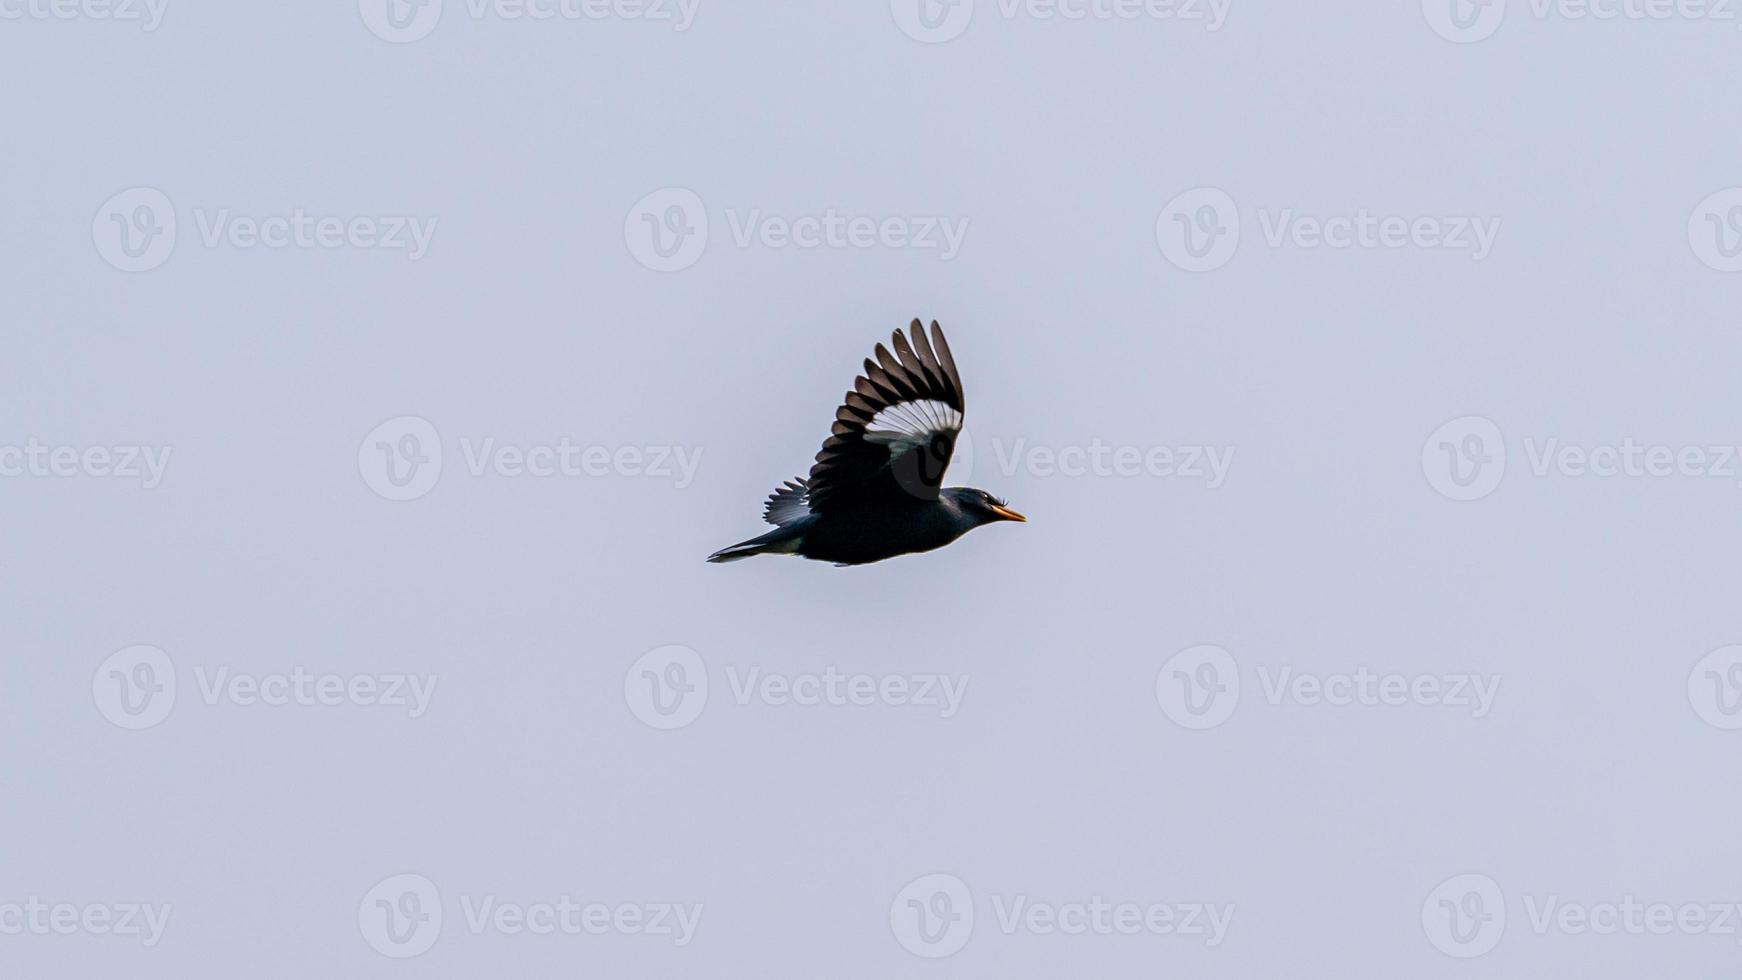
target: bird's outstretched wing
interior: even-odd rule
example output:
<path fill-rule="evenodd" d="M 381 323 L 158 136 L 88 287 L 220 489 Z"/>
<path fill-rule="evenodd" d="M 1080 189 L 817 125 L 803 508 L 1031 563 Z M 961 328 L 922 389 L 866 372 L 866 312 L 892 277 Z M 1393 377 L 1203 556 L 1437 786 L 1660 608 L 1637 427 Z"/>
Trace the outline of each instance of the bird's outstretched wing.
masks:
<path fill-rule="evenodd" d="M 779 526 L 784 526 L 795 522 L 809 515 L 811 511 L 807 497 L 808 490 L 805 479 L 787 481 L 770 495 L 765 505 L 764 519 L 767 523 Z"/>
<path fill-rule="evenodd" d="M 935 501 L 963 422 L 965 408 L 961 381 L 943 333 L 935 321 L 931 325 L 931 343 L 917 318 L 910 326 L 911 341 L 898 330 L 892 335 L 893 354 L 880 343 L 875 349 L 875 360 L 865 359 L 864 370 L 838 410 L 831 432 L 818 454 L 807 481 L 810 508 L 818 513 L 904 497 Z"/>

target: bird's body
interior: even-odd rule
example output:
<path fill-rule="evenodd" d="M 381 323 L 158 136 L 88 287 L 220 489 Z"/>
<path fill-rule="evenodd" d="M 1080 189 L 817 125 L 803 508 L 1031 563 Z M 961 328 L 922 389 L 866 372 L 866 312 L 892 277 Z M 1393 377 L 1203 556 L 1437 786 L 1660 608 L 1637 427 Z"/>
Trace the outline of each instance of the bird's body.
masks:
<path fill-rule="evenodd" d="M 930 551 L 950 543 L 981 523 L 956 497 L 957 492 L 974 493 L 963 488 L 944 489 L 937 501 L 910 500 L 879 507 L 855 507 L 827 515 L 808 514 L 770 533 L 716 553 L 710 561 L 728 561 L 757 554 L 792 554 L 842 565 L 865 564 L 904 554 Z"/>
<path fill-rule="evenodd" d="M 868 563 L 897 555 L 929 551 L 949 544 L 976 525 L 963 520 L 962 512 L 947 492 L 936 501 L 908 500 L 892 506 L 856 508 L 824 519 L 812 518 L 816 523 L 803 534 L 804 540 L 799 552 L 806 557 L 848 565 Z"/>
<path fill-rule="evenodd" d="M 940 328 L 933 322 L 930 344 L 918 320 L 910 326 L 912 344 L 898 331 L 893 335 L 894 355 L 878 344 L 876 362 L 865 360 L 865 371 L 845 398 L 831 433 L 807 479 L 790 481 L 769 497 L 764 517 L 776 530 L 714 553 L 708 561 L 726 562 L 761 554 L 789 554 L 851 566 L 942 547 L 984 523 L 1026 520 L 989 494 L 972 488 L 940 488 L 962 422 L 964 407 L 959 376 Z"/>

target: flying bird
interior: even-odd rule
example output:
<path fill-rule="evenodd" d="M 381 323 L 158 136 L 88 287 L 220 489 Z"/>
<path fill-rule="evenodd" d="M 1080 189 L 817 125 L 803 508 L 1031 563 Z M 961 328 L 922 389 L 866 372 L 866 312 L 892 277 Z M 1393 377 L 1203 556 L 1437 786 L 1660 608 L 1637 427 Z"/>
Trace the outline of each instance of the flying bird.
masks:
<path fill-rule="evenodd" d="M 919 319 L 909 326 L 912 342 L 897 329 L 892 336 L 893 353 L 880 343 L 838 409 L 832 429 L 807 477 L 786 482 L 768 497 L 764 517 L 776 530 L 714 552 L 707 561 L 727 562 L 762 554 L 789 554 L 853 566 L 942 547 L 982 524 L 1027 519 L 984 490 L 940 486 L 963 423 L 965 408 L 960 378 L 944 334 L 933 320 L 929 342 Z"/>

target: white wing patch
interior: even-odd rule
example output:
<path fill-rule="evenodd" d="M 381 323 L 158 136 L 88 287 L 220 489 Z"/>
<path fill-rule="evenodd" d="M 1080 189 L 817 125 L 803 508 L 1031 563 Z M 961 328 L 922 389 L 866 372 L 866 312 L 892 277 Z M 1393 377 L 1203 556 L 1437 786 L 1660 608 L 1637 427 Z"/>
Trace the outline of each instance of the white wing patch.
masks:
<path fill-rule="evenodd" d="M 887 446 L 891 456 L 897 456 L 912 449 L 927 446 L 937 433 L 959 431 L 963 421 L 963 415 L 948 404 L 938 400 L 927 399 L 900 402 L 882 409 L 865 425 L 864 438 L 870 442 Z"/>

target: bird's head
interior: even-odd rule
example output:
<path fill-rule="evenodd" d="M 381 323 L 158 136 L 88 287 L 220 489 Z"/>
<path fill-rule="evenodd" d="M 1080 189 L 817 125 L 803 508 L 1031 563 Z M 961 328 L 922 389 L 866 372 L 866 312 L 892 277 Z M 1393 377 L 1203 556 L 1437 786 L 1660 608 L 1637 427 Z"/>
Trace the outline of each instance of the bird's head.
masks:
<path fill-rule="evenodd" d="M 976 526 L 1001 521 L 1026 522 L 1026 518 L 1021 514 L 1009 508 L 1003 500 L 979 489 L 958 487 L 945 490 L 944 494 L 948 495 L 958 511 L 974 519 Z"/>

